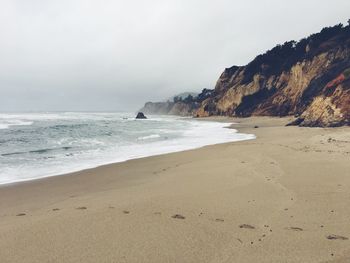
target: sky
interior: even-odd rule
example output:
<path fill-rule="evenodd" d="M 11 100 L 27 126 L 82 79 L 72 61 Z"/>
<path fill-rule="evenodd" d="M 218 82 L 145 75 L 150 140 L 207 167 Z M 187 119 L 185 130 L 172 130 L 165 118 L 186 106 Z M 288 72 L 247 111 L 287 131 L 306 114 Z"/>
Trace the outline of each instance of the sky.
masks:
<path fill-rule="evenodd" d="M 259 54 L 278 44 L 292 39 L 297 40 L 319 31 L 324 27 L 341 23 L 346 24 L 350 16 L 350 0 L 295 0 L 291 1 L 275 0 L 109 0 L 0 0 L 0 111 L 135 111 L 147 101 L 161 101 L 185 91 L 199 92 L 204 88 L 214 88 L 216 81 L 224 69 L 233 65 L 245 65 Z"/>

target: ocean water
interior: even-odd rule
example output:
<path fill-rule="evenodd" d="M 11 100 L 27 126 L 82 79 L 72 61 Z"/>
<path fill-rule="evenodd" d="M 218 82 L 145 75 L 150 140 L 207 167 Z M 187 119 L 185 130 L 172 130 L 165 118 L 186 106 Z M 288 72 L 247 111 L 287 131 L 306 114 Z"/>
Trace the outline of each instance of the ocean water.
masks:
<path fill-rule="evenodd" d="M 197 148 L 207 145 L 235 141 L 254 139 L 254 135 L 237 133 L 235 129 L 227 129 L 229 123 L 210 122 L 172 116 L 152 116 L 146 120 L 135 120 L 134 114 L 120 113 L 87 113 L 66 112 L 62 113 L 42 113 L 0 114 L 0 184 L 4 184 L 41 178 L 90 168 L 105 164 L 154 155 Z"/>

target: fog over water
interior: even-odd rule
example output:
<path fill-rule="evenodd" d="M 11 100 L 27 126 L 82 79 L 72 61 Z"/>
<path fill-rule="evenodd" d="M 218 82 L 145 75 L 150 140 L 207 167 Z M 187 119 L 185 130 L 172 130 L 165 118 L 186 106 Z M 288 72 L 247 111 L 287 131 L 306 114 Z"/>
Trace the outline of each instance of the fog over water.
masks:
<path fill-rule="evenodd" d="M 150 1 L 132 0 L 127 1 L 67 0 L 52 1 L 36 0 L 2 0 L 0 11 L 0 111 L 132 111 L 138 109 L 146 100 L 162 100 L 182 91 L 199 91 L 204 88 L 213 88 L 218 77 L 224 68 L 235 64 L 242 65 L 246 64 L 258 54 L 285 40 L 298 39 L 318 31 L 323 27 L 345 22 L 349 19 L 350 0 L 327 1 L 323 0 L 296 0 L 292 1 L 270 0 L 249 1 L 226 0 L 211 1 L 201 0 L 154 0 Z"/>

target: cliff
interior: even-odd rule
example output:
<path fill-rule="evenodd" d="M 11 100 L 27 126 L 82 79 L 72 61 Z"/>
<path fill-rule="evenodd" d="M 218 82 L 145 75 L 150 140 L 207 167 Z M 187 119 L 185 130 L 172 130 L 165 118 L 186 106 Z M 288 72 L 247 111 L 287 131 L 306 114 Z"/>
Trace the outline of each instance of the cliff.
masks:
<path fill-rule="evenodd" d="M 182 93 L 173 97 L 171 101 L 161 102 L 148 102 L 138 111 L 140 111 L 146 114 L 155 115 L 170 115 L 189 116 L 193 116 L 200 106 L 203 101 L 212 95 L 212 90 L 205 89 L 204 88 L 200 94 L 189 92 Z"/>
<path fill-rule="evenodd" d="M 199 107 L 198 103 L 197 105 L 191 103 L 183 102 L 172 102 L 169 101 L 165 102 L 149 102 L 145 103 L 144 107 L 139 110 L 140 111 L 146 114 L 155 115 L 172 115 L 187 116 L 191 116 L 195 113 L 193 112 Z"/>
<path fill-rule="evenodd" d="M 174 103 L 169 101 L 167 102 L 148 102 L 138 111 L 142 112 L 147 115 L 148 114 L 163 115 L 168 114 Z"/>
<path fill-rule="evenodd" d="M 298 118 L 290 125 L 313 126 L 331 126 L 350 125 L 350 26 L 338 25 L 332 27 L 324 28 L 320 33 L 314 34 L 298 42 L 290 41 L 276 47 L 257 57 L 246 66 L 235 66 L 225 69 L 218 80 L 214 90 L 209 97 L 203 100 L 194 112 L 194 116 L 199 117 L 217 115 L 237 116 L 241 117 L 256 116 L 282 116 L 293 115 Z"/>

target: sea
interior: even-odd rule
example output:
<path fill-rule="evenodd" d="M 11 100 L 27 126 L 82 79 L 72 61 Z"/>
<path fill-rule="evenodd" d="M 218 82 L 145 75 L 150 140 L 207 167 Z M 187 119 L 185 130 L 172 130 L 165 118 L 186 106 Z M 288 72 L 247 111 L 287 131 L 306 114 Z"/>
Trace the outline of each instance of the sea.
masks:
<path fill-rule="evenodd" d="M 229 123 L 207 121 L 175 116 L 151 116 L 147 119 L 135 119 L 135 113 L 95 112 L 50 112 L 46 113 L 0 113 L 0 184 L 6 184 L 59 175 L 112 163 L 138 158 L 192 149 L 214 144 L 254 139 L 255 135 L 239 133 L 234 129 L 228 129 Z"/>

